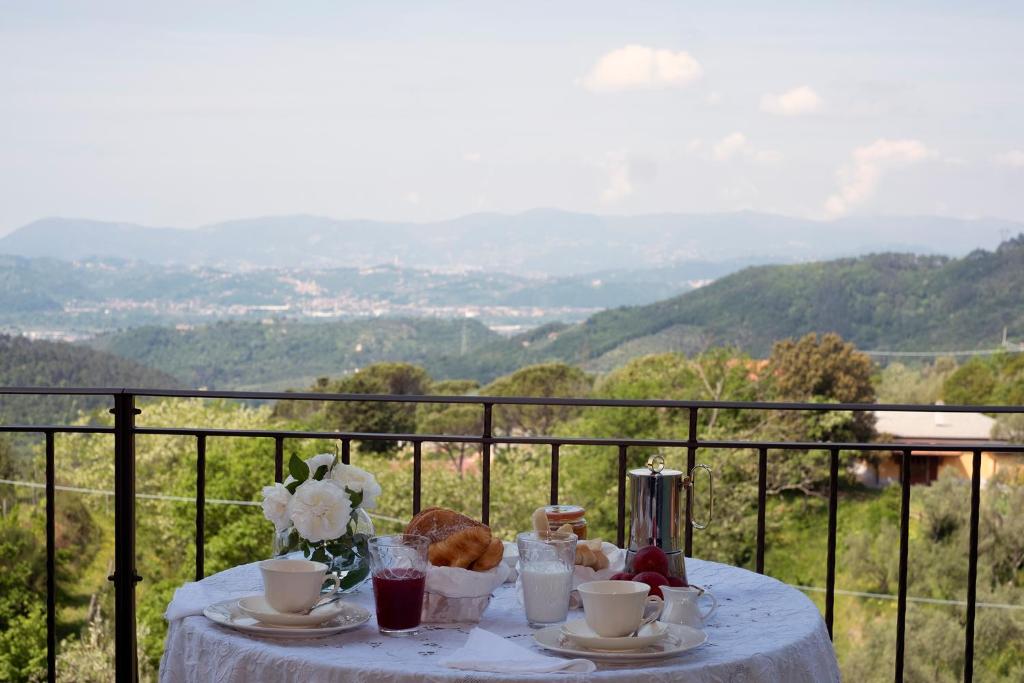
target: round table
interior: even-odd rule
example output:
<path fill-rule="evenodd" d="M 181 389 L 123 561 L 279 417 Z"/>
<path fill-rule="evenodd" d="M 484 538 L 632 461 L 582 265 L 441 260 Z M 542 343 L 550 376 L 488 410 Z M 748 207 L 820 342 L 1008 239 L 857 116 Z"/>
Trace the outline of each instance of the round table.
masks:
<path fill-rule="evenodd" d="M 355 630 L 320 639 L 278 640 L 248 635 L 218 625 L 201 616 L 200 602 L 262 592 L 261 578 L 255 564 L 240 566 L 179 589 L 167 611 L 170 624 L 160 669 L 160 681 L 247 683 L 263 681 L 306 683 L 365 681 L 374 683 L 512 681 L 605 681 L 655 683 L 664 681 L 713 682 L 808 682 L 839 681 L 839 673 L 833 648 L 818 609 L 803 593 L 774 579 L 731 566 L 687 558 L 687 570 L 692 582 L 712 589 L 721 606 L 705 624 L 708 643 L 671 659 L 626 664 L 609 664 L 595 659 L 598 671 L 588 674 L 517 675 L 462 671 L 444 667 L 439 663 L 464 644 L 473 624 L 425 624 L 417 636 L 395 639 L 378 634 L 375 619 Z M 536 648 L 514 585 L 504 584 L 496 593 L 478 626 L 528 647 Z M 372 588 L 367 582 L 351 595 L 351 601 L 373 610 Z M 569 618 L 583 617 L 579 611 Z"/>

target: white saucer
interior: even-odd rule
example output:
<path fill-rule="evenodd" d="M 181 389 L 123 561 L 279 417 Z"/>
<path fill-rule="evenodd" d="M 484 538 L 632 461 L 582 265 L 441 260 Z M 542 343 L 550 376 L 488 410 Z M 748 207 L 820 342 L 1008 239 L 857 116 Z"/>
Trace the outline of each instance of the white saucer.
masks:
<path fill-rule="evenodd" d="M 684 625 L 666 624 L 668 632 L 663 639 L 647 647 L 637 650 L 611 652 L 584 648 L 562 634 L 560 625 L 547 627 L 534 632 L 534 639 L 539 646 L 550 651 L 576 658 L 584 658 L 596 660 L 628 662 L 629 661 L 662 659 L 675 656 L 697 647 L 706 642 L 707 636 L 704 632 Z"/>
<path fill-rule="evenodd" d="M 639 634 L 635 637 L 603 637 L 598 634 L 587 624 L 585 618 L 564 623 L 561 628 L 561 632 L 579 646 L 592 650 L 615 651 L 631 651 L 650 646 L 665 638 L 668 632 L 668 625 L 656 621 L 641 628 Z"/>
<path fill-rule="evenodd" d="M 243 613 L 265 624 L 279 626 L 315 626 L 330 620 L 345 612 L 345 604 L 340 601 L 317 608 L 307 615 L 279 612 L 270 606 L 264 595 L 253 595 L 238 600 L 238 609 Z"/>
<path fill-rule="evenodd" d="M 252 617 L 245 615 L 238 607 L 239 599 L 230 599 L 210 605 L 204 611 L 204 615 L 215 623 L 246 633 L 281 638 L 315 638 L 331 635 L 356 628 L 369 620 L 371 616 L 369 611 L 359 606 L 348 603 L 336 603 L 342 605 L 342 612 L 329 621 L 316 626 L 277 626 L 264 624 Z"/>

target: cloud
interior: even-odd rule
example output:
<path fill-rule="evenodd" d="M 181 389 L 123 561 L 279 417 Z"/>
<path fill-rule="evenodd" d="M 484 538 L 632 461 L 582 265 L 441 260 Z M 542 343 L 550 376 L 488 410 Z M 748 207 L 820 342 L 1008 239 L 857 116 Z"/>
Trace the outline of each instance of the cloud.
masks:
<path fill-rule="evenodd" d="M 915 139 L 892 140 L 880 139 L 869 145 L 857 148 L 851 153 L 851 161 L 838 170 L 839 189 L 825 201 L 825 212 L 830 217 L 839 217 L 849 212 L 853 207 L 866 201 L 874 194 L 885 169 L 894 166 L 915 163 L 935 157 L 938 153 Z"/>
<path fill-rule="evenodd" d="M 679 88 L 684 87 L 699 79 L 703 73 L 701 65 L 688 52 L 654 48 L 638 45 L 630 45 L 612 51 L 599 58 L 581 82 L 586 89 L 596 93 L 606 93 L 630 90 Z"/>
<path fill-rule="evenodd" d="M 410 191 L 404 196 L 404 200 L 410 204 L 415 206 L 420 204 L 421 198 L 419 191 Z"/>
<path fill-rule="evenodd" d="M 712 146 L 711 154 L 713 160 L 720 162 L 726 162 L 734 159 L 741 158 L 758 163 L 775 163 L 781 161 L 783 156 L 780 152 L 768 149 L 756 149 L 742 132 L 737 131 L 727 135 Z"/>
<path fill-rule="evenodd" d="M 997 165 L 1019 168 L 1024 168 L 1024 150 L 1012 150 L 995 156 L 994 160 Z"/>
<path fill-rule="evenodd" d="M 479 163 L 482 159 L 482 154 L 479 152 L 467 152 L 463 154 L 463 160 L 469 163 Z"/>
<path fill-rule="evenodd" d="M 714 145 L 712 152 L 713 158 L 717 161 L 728 161 L 744 151 L 748 144 L 746 136 L 740 132 L 733 132 L 725 137 Z"/>
<path fill-rule="evenodd" d="M 617 203 L 627 198 L 634 193 L 634 185 L 652 182 L 657 176 L 657 164 L 649 159 L 619 153 L 609 155 L 603 166 L 608 171 L 608 183 L 601 195 L 601 202 L 607 204 Z"/>
<path fill-rule="evenodd" d="M 784 116 L 795 116 L 809 114 L 816 112 L 821 108 L 822 101 L 819 95 L 808 85 L 797 87 L 780 94 L 765 94 L 761 99 L 760 107 L 763 112 Z"/>

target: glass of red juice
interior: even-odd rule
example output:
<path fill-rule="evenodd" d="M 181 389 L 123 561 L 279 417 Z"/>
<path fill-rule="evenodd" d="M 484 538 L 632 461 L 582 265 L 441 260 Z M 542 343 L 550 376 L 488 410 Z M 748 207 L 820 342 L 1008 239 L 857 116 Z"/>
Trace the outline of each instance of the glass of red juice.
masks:
<path fill-rule="evenodd" d="M 378 627 L 382 634 L 394 636 L 412 635 L 418 632 L 421 620 L 428 555 L 429 539 L 423 536 L 404 534 L 372 537 L 369 541 L 370 564 Z"/>

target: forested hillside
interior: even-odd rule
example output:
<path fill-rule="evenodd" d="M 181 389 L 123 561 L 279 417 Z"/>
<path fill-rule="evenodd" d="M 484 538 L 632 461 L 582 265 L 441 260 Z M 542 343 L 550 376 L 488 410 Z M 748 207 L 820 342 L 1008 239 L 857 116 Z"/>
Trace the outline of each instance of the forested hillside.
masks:
<path fill-rule="evenodd" d="M 65 343 L 42 341 L 31 341 L 22 337 L 0 336 L 0 386 L 87 387 L 108 387 L 139 386 L 159 388 L 171 388 L 181 386 L 180 382 L 168 374 L 111 354 Z M 75 416 L 79 410 L 92 410 L 110 403 L 110 397 L 73 396 L 0 396 L 0 422 L 7 424 L 30 423 L 36 421 L 63 421 Z"/>
<path fill-rule="evenodd" d="M 492 345 L 466 357 L 454 359 L 439 374 L 487 379 L 487 372 L 506 372 L 524 362 L 561 360 L 604 372 L 642 354 L 665 351 L 697 352 L 712 346 L 733 345 L 757 357 L 766 356 L 775 340 L 817 332 L 837 332 L 863 349 L 946 350 L 997 346 L 1005 328 L 1011 340 L 1024 338 L 1024 234 L 1001 245 L 995 252 L 977 251 L 961 259 L 901 254 L 885 254 L 798 265 L 752 267 L 731 275 L 698 290 L 646 306 L 623 307 L 596 314 L 583 323 L 527 338 Z"/>
<path fill-rule="evenodd" d="M 226 322 L 184 330 L 162 327 L 143 327 L 99 337 L 89 342 L 92 347 L 126 357 L 174 375 L 194 387 L 223 388 L 288 388 L 308 385 L 317 377 L 325 375 L 343 375 L 376 361 L 399 360 L 431 366 L 436 358 L 465 354 L 500 337 L 478 321 L 431 319 L 382 319 L 346 322 L 303 323 L 287 320 L 260 322 Z"/>

